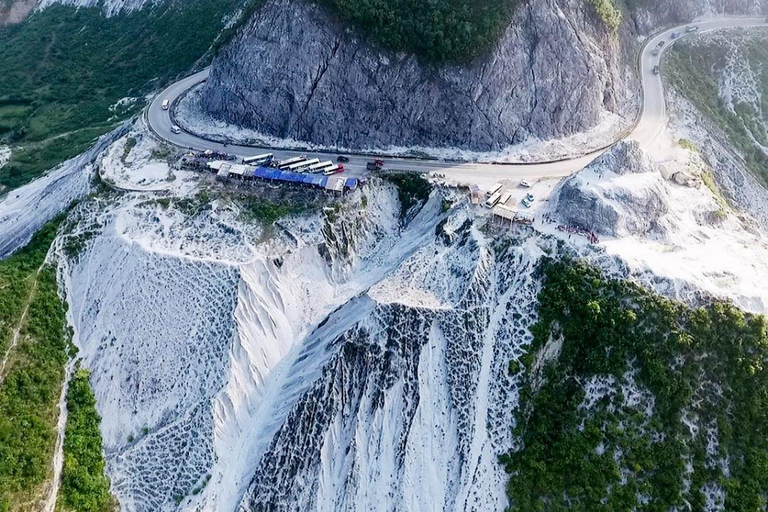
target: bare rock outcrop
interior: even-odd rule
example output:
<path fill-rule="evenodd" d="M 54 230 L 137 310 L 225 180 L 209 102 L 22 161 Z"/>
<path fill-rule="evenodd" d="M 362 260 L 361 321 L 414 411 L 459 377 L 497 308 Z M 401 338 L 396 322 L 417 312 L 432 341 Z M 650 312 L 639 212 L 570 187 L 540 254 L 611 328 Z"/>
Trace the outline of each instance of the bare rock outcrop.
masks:
<path fill-rule="evenodd" d="M 618 33 L 612 33 L 600 20 L 592 5 L 584 0 L 532 0 L 518 4 L 507 30 L 488 53 L 465 65 L 434 66 L 425 64 L 413 55 L 388 51 L 370 43 L 360 32 L 328 14 L 325 9 L 306 0 L 267 0 L 215 59 L 211 75 L 199 99 L 200 108 L 217 119 L 259 131 L 267 135 L 341 148 L 378 149 L 393 147 L 456 148 L 479 151 L 497 151 L 532 137 L 547 139 L 566 137 L 596 127 L 608 112 L 621 115 L 629 122 L 637 113 L 638 84 L 634 72 L 638 35 L 651 31 L 660 24 L 684 21 L 700 15 L 727 12 L 756 14 L 767 7 L 766 0 L 634 0 Z"/>
<path fill-rule="evenodd" d="M 630 235 L 647 235 L 653 233 L 660 234 L 665 230 L 660 220 L 669 210 L 668 196 L 663 178 L 657 169 L 634 141 L 619 143 L 584 169 L 564 182 L 555 199 L 555 215 L 563 223 L 589 229 L 599 234 L 618 237 Z"/>
<path fill-rule="evenodd" d="M 329 16 L 323 8 L 302 0 L 268 0 L 216 59 L 201 98 L 202 107 L 213 116 L 270 135 L 327 145 L 352 148 L 413 147 L 455 147 L 481 151 L 498 150 L 531 137 L 556 138 L 580 132 L 597 125 L 606 111 L 632 114 L 634 105 L 631 93 L 636 87 L 632 75 L 633 56 L 627 54 L 619 39 L 602 25 L 590 5 L 582 0 L 534 0 L 519 6 L 509 27 L 490 53 L 464 66 L 429 67 L 413 55 L 389 52 L 366 42 L 360 33 Z"/>

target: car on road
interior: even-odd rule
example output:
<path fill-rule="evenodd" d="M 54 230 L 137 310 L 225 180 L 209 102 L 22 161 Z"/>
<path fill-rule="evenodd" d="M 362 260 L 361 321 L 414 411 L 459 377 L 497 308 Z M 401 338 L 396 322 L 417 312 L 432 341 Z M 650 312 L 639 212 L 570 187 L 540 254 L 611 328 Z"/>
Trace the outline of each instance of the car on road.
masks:
<path fill-rule="evenodd" d="M 680 32 L 674 32 L 671 34 L 671 38 L 673 39 L 677 39 L 680 35 Z"/>
<path fill-rule="evenodd" d="M 348 163 L 350 160 L 350 158 L 344 155 L 339 155 L 337 158 L 337 162 L 344 163 Z"/>
<path fill-rule="evenodd" d="M 660 69 L 658 65 L 655 65 L 653 68 L 653 72 L 655 75 L 659 75 L 660 73 Z"/>
<path fill-rule="evenodd" d="M 700 28 L 697 26 L 688 26 L 686 29 L 686 33 L 691 33 L 696 31 Z"/>
<path fill-rule="evenodd" d="M 171 127 L 171 131 L 175 134 L 180 134 L 181 132 L 180 126 L 174 125 L 172 126 Z"/>
<path fill-rule="evenodd" d="M 531 184 L 527 181 L 525 180 L 521 180 L 519 184 L 520 187 L 525 188 L 531 188 Z"/>
<path fill-rule="evenodd" d="M 164 99 L 162 103 L 162 109 L 164 110 L 168 110 L 169 108 L 170 103 L 168 99 Z"/>
<path fill-rule="evenodd" d="M 660 54 L 660 50 L 659 48 L 655 48 L 652 52 L 653 57 L 654 56 L 658 56 Z"/>
<path fill-rule="evenodd" d="M 661 48 L 665 45 L 666 41 L 662 40 L 658 43 L 657 47 Z"/>

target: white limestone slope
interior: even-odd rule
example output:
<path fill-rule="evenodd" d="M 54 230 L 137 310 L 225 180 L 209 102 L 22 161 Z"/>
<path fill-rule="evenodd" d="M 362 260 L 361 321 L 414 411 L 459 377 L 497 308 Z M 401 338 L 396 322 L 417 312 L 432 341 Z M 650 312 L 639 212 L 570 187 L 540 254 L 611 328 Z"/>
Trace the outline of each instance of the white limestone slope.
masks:
<path fill-rule="evenodd" d="M 0 258 L 5 257 L 26 244 L 41 226 L 66 209 L 72 202 L 85 196 L 90 190 L 90 184 L 93 172 L 93 164 L 104 149 L 128 130 L 127 124 L 101 137 L 92 148 L 85 153 L 63 163 L 42 177 L 18 189 L 9 192 L 0 203 Z"/>
<path fill-rule="evenodd" d="M 129 193 L 117 198 L 88 200 L 74 211 L 72 231 L 59 238 L 60 250 L 72 239 L 85 239 L 84 250 L 66 259 L 62 271 L 75 337 L 97 397 L 109 475 L 123 511 L 174 510 L 502 510 L 506 477 L 496 457 L 512 447 L 511 426 L 517 390 L 506 366 L 529 341 L 528 327 L 537 286 L 531 275 L 532 263 L 542 253 L 532 241 L 499 257 L 473 222 L 463 198 L 448 214 L 441 211 L 441 196 L 435 195 L 407 225 L 401 226 L 395 188 L 380 183 L 347 198 L 326 212 L 287 220 L 266 240 L 217 202 L 191 213 L 155 201 L 145 193 Z"/>
<path fill-rule="evenodd" d="M 301 386 L 302 393 L 261 457 L 239 510 L 501 510 L 506 506 L 505 485 L 507 477 L 496 458 L 512 446 L 511 431 L 517 391 L 514 377 L 508 374 L 508 361 L 520 355 L 527 342 L 537 286 L 531 275 L 532 264 L 542 253 L 535 240 L 501 254 L 491 250 L 490 243 L 475 227 L 461 208 L 442 227 L 445 238 L 432 234 L 394 270 L 362 296 L 340 308 L 302 344 L 300 355 L 286 373 L 303 375 L 314 365 L 312 381 L 289 379 L 283 390 Z"/>
<path fill-rule="evenodd" d="M 146 5 L 153 5 L 157 0 L 108 0 L 104 1 L 100 0 L 41 0 L 36 9 L 44 9 L 52 5 L 59 4 L 80 8 L 102 6 L 104 13 L 108 17 L 116 15 L 122 12 L 129 12 L 141 9 Z"/>

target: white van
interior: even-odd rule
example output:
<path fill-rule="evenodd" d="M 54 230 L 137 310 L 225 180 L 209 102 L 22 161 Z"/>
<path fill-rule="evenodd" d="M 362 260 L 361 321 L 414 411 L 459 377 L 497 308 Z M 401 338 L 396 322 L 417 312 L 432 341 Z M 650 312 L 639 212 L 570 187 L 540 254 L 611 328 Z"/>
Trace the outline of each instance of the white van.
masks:
<path fill-rule="evenodd" d="M 162 109 L 164 110 L 168 110 L 170 104 L 168 99 L 164 99 L 162 103 Z"/>
<path fill-rule="evenodd" d="M 171 131 L 175 134 L 180 134 L 181 132 L 181 131 L 180 127 L 179 127 L 175 125 L 171 126 Z"/>

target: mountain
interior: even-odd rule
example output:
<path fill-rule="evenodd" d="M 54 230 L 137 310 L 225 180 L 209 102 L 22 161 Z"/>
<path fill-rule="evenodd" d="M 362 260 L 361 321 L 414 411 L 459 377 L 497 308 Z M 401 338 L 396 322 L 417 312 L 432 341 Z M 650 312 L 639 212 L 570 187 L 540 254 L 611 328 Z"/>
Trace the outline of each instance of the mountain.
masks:
<path fill-rule="evenodd" d="M 659 25 L 711 12 L 755 12 L 764 8 L 761 0 L 707 3 L 695 2 L 633 2 L 628 19 L 613 30 L 591 3 L 581 0 L 537 0 L 513 6 L 506 28 L 499 33 L 497 40 L 475 56 L 475 51 L 463 62 L 436 62 L 424 58 L 400 45 L 393 50 L 377 41 L 375 27 L 355 28 L 321 5 L 303 1 L 269 0 L 256 10 L 214 61 L 211 75 L 198 99 L 198 108 L 217 119 L 254 129 L 268 135 L 333 147 L 375 149 L 394 147 L 454 147 L 477 151 L 497 151 L 531 138 L 549 139 L 565 137 L 594 128 L 611 115 L 622 118 L 621 125 L 628 126 L 638 111 L 635 70 L 638 33 L 646 33 Z"/>

